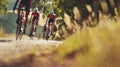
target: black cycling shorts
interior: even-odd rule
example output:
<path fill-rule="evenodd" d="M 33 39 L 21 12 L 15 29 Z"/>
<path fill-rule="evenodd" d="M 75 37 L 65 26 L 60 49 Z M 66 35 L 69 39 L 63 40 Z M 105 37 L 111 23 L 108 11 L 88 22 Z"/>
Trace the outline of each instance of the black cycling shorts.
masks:
<path fill-rule="evenodd" d="M 32 21 L 35 22 L 33 21 L 38 20 L 38 17 L 33 17 Z"/>
<path fill-rule="evenodd" d="M 49 19 L 48 24 L 53 23 L 54 23 L 54 19 Z"/>
<path fill-rule="evenodd" d="M 30 0 L 21 0 L 21 2 L 25 8 L 27 12 L 28 11 L 29 11 L 31 5 L 30 4 Z"/>

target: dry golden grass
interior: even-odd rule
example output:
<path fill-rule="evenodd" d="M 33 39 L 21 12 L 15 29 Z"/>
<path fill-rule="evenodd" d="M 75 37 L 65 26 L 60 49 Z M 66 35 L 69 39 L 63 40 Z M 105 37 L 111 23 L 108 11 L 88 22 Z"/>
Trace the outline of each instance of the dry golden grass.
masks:
<path fill-rule="evenodd" d="M 1 25 L 0 28 L 0 37 L 5 37 L 5 31 Z"/>
<path fill-rule="evenodd" d="M 65 61 L 61 62 L 63 63 L 69 67 L 119 67 L 120 60 L 119 56 L 120 58 L 120 52 L 119 54 L 120 48 L 120 34 L 119 36 L 120 32 L 120 22 L 115 23 L 115 22 L 108 19 L 102 19 L 100 22 L 100 23 L 97 27 L 91 28 L 84 27 L 82 30 L 83 31 L 77 32 L 73 35 L 68 38 L 64 41 L 63 45 L 60 46 L 56 51 L 59 57 L 60 58 L 69 59 L 68 63 L 69 62 L 71 62 L 71 64 L 69 64 Z M 74 61 L 70 61 L 70 59 L 74 59 Z"/>

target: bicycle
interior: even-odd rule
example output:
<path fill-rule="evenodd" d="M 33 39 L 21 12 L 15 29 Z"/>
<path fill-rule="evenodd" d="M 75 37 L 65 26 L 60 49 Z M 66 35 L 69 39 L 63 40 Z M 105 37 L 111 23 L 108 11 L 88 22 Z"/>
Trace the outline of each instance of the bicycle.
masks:
<path fill-rule="evenodd" d="M 25 30 L 24 24 L 23 20 L 24 21 L 23 17 L 24 19 L 24 13 L 22 8 L 21 11 L 20 15 L 17 20 L 16 23 L 17 23 L 16 34 L 16 40 L 19 40 L 17 39 L 21 40 L 24 33 L 24 28 Z"/>
<path fill-rule="evenodd" d="M 50 25 L 45 24 L 43 34 L 43 40 L 45 38 L 47 40 L 51 38 L 53 40 L 55 36 L 56 32 L 56 27 L 55 29 L 56 26 L 52 23 L 50 23 Z"/>

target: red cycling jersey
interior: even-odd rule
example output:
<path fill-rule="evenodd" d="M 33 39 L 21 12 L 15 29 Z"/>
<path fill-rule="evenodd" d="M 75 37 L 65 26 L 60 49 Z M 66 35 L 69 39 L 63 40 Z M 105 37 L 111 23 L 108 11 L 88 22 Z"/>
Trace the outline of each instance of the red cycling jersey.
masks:
<path fill-rule="evenodd" d="M 57 17 L 55 15 L 51 14 L 50 13 L 47 17 L 51 19 L 55 19 Z"/>
<path fill-rule="evenodd" d="M 31 14 L 35 17 L 39 17 L 40 15 L 38 11 L 36 11 Z"/>

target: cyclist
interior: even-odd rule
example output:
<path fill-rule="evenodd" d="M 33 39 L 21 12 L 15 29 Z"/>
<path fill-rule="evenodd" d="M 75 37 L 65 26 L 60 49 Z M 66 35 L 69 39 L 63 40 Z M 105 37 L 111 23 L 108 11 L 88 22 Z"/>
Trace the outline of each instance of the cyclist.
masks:
<path fill-rule="evenodd" d="M 51 11 L 50 14 L 48 14 L 45 26 L 44 25 L 44 30 L 46 26 L 48 23 L 48 29 L 50 26 L 50 24 L 52 24 L 55 32 L 57 29 L 56 25 L 55 24 L 56 15 L 55 15 L 54 11 Z"/>
<path fill-rule="evenodd" d="M 32 33 L 34 24 L 36 23 L 35 29 L 34 32 L 36 32 L 36 28 L 37 28 L 40 15 L 39 10 L 38 12 L 38 8 L 35 8 L 31 15 L 31 16 L 29 24 L 32 22 L 32 24 L 30 30 L 30 36 Z"/>
<path fill-rule="evenodd" d="M 24 22 L 24 27 L 25 27 L 24 32 L 25 34 L 26 26 L 28 21 L 28 15 L 29 15 L 30 9 L 32 5 L 32 0 L 21 0 L 21 1 L 20 0 L 16 0 L 15 4 L 14 4 L 14 7 L 13 7 L 13 13 L 16 8 L 16 7 L 18 5 L 18 10 L 17 13 L 18 13 L 18 18 L 17 18 L 17 22 L 19 19 L 20 18 L 20 12 L 22 7 L 25 7 L 26 14 L 25 14 L 25 22 Z M 19 2 L 19 5 L 18 5 L 18 2 Z M 19 2 L 20 1 L 20 2 Z"/>

